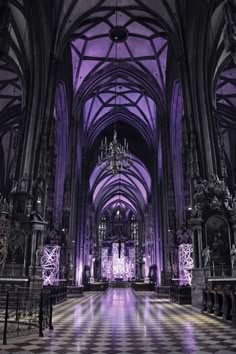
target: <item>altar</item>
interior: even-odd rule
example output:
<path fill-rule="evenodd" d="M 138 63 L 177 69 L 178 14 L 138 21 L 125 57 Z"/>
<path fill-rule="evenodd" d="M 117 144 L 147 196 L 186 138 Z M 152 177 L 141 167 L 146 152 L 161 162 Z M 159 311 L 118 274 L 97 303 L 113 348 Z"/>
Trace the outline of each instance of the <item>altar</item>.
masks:
<path fill-rule="evenodd" d="M 135 278 L 135 250 L 134 246 L 127 246 L 124 242 L 118 243 L 120 242 L 113 242 L 110 247 L 102 247 L 101 270 L 102 274 L 102 278 L 104 278 L 108 281 L 120 280 L 127 281 L 131 280 Z"/>

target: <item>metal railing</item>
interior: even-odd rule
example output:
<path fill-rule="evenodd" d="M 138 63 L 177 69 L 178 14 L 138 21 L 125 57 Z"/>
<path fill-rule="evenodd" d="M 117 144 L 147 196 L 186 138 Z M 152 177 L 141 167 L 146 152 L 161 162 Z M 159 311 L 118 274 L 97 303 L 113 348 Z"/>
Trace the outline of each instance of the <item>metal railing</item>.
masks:
<path fill-rule="evenodd" d="M 43 336 L 43 332 L 46 328 L 53 329 L 52 323 L 53 301 L 51 292 L 47 290 L 36 290 L 19 288 L 18 290 L 13 292 L 9 291 L 3 292 L 0 293 L 0 338 L 2 338 L 2 343 L 7 345 L 7 339 L 30 334 L 38 333 L 41 338 Z"/>
<path fill-rule="evenodd" d="M 170 299 L 172 302 L 176 302 L 179 304 L 191 304 L 192 301 L 191 296 L 191 287 L 189 286 L 185 286 L 171 285 L 170 288 Z"/>
<path fill-rule="evenodd" d="M 67 286 L 65 285 L 61 285 L 57 286 L 48 286 L 44 288 L 46 290 L 51 292 L 52 300 L 52 304 L 55 305 L 63 302 L 67 300 Z"/>

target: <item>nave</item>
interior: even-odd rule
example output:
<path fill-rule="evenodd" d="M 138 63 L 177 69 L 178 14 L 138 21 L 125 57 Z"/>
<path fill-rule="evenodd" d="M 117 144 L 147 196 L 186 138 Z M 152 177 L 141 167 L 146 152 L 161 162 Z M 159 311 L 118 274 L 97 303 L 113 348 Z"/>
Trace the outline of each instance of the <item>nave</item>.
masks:
<path fill-rule="evenodd" d="M 130 289 L 109 289 L 106 293 L 96 292 L 86 293 L 84 297 L 79 299 L 71 299 L 64 303 L 55 307 L 54 312 L 54 330 L 46 333 L 43 338 L 27 337 L 8 342 L 6 346 L 0 348 L 0 354 L 34 354 L 38 353 L 45 354 L 68 354 L 72 353 L 95 354 L 128 353 L 138 354 L 145 353 L 178 354 L 182 353 L 187 354 L 193 353 L 205 354 L 210 353 L 225 354 L 236 353 L 236 344 L 235 329 L 215 319 L 193 311 L 191 306 L 182 306 L 171 303 L 167 300 L 159 300 L 152 292 L 135 292 Z"/>

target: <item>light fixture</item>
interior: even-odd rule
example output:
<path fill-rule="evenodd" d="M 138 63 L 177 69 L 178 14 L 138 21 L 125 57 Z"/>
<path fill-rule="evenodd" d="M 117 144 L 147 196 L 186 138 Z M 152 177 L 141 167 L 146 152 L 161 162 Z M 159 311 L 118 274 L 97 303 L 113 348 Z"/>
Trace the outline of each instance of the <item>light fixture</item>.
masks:
<path fill-rule="evenodd" d="M 119 173 L 123 170 L 127 169 L 130 167 L 131 161 L 130 156 L 128 150 L 128 143 L 125 138 L 124 141 L 124 145 L 120 144 L 117 140 L 117 133 L 116 129 L 114 129 L 113 140 L 109 143 L 107 143 L 107 137 L 105 137 L 105 140 L 101 142 L 100 153 L 98 160 L 98 164 L 100 164 L 101 165 L 104 161 L 106 170 L 112 172 L 113 176 Z"/>
<path fill-rule="evenodd" d="M 131 159 L 128 150 L 128 142 L 124 138 L 124 145 L 120 144 L 117 140 L 117 132 L 115 127 L 114 129 L 113 140 L 108 144 L 106 136 L 104 141 L 101 142 L 100 153 L 98 160 L 98 164 L 102 165 L 105 161 L 105 169 L 115 175 L 121 172 L 121 171 L 130 167 Z M 128 37 L 128 31 L 124 28 L 118 24 L 118 1 L 116 0 L 115 15 L 115 26 L 111 30 L 109 34 L 110 38 L 114 43 L 115 47 L 115 60 L 113 61 L 114 65 L 119 65 L 118 54 L 118 44 L 124 42 Z M 116 70 L 114 97 L 115 99 L 115 112 L 117 112 L 117 100 L 118 92 L 117 94 L 118 76 L 118 71 Z"/>

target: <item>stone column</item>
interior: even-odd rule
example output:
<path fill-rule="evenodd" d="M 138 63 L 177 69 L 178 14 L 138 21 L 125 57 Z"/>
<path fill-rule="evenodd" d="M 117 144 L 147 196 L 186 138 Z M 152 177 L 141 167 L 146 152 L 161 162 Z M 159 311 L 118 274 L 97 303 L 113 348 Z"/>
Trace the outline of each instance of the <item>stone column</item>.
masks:
<path fill-rule="evenodd" d="M 41 261 L 37 259 L 42 256 L 43 248 L 43 239 L 47 223 L 39 214 L 35 213 L 33 216 L 33 220 L 31 221 L 32 225 L 31 249 L 31 263 L 29 269 L 30 284 L 31 288 L 37 288 L 42 287 L 42 268 L 40 262 Z M 40 233 L 40 241 L 39 239 L 37 243 L 37 235 L 39 231 Z"/>
<path fill-rule="evenodd" d="M 236 245 L 236 216 L 234 212 L 231 216 L 231 221 L 232 225 L 233 233 L 234 244 Z"/>
<path fill-rule="evenodd" d="M 31 249 L 30 266 L 30 275 L 32 275 L 33 269 L 35 266 L 35 262 L 36 246 L 37 230 L 33 230 L 32 232 L 31 241 Z"/>
<path fill-rule="evenodd" d="M 197 231 L 197 249 L 196 247 L 195 232 L 193 235 L 193 240 L 192 238 L 193 245 L 194 263 L 194 268 L 196 268 L 198 263 L 198 268 L 202 268 L 202 255 L 201 257 L 203 245 L 202 244 L 202 224 L 203 220 L 200 218 L 193 218 L 189 220 L 192 227 L 193 232 L 196 231 Z"/>

